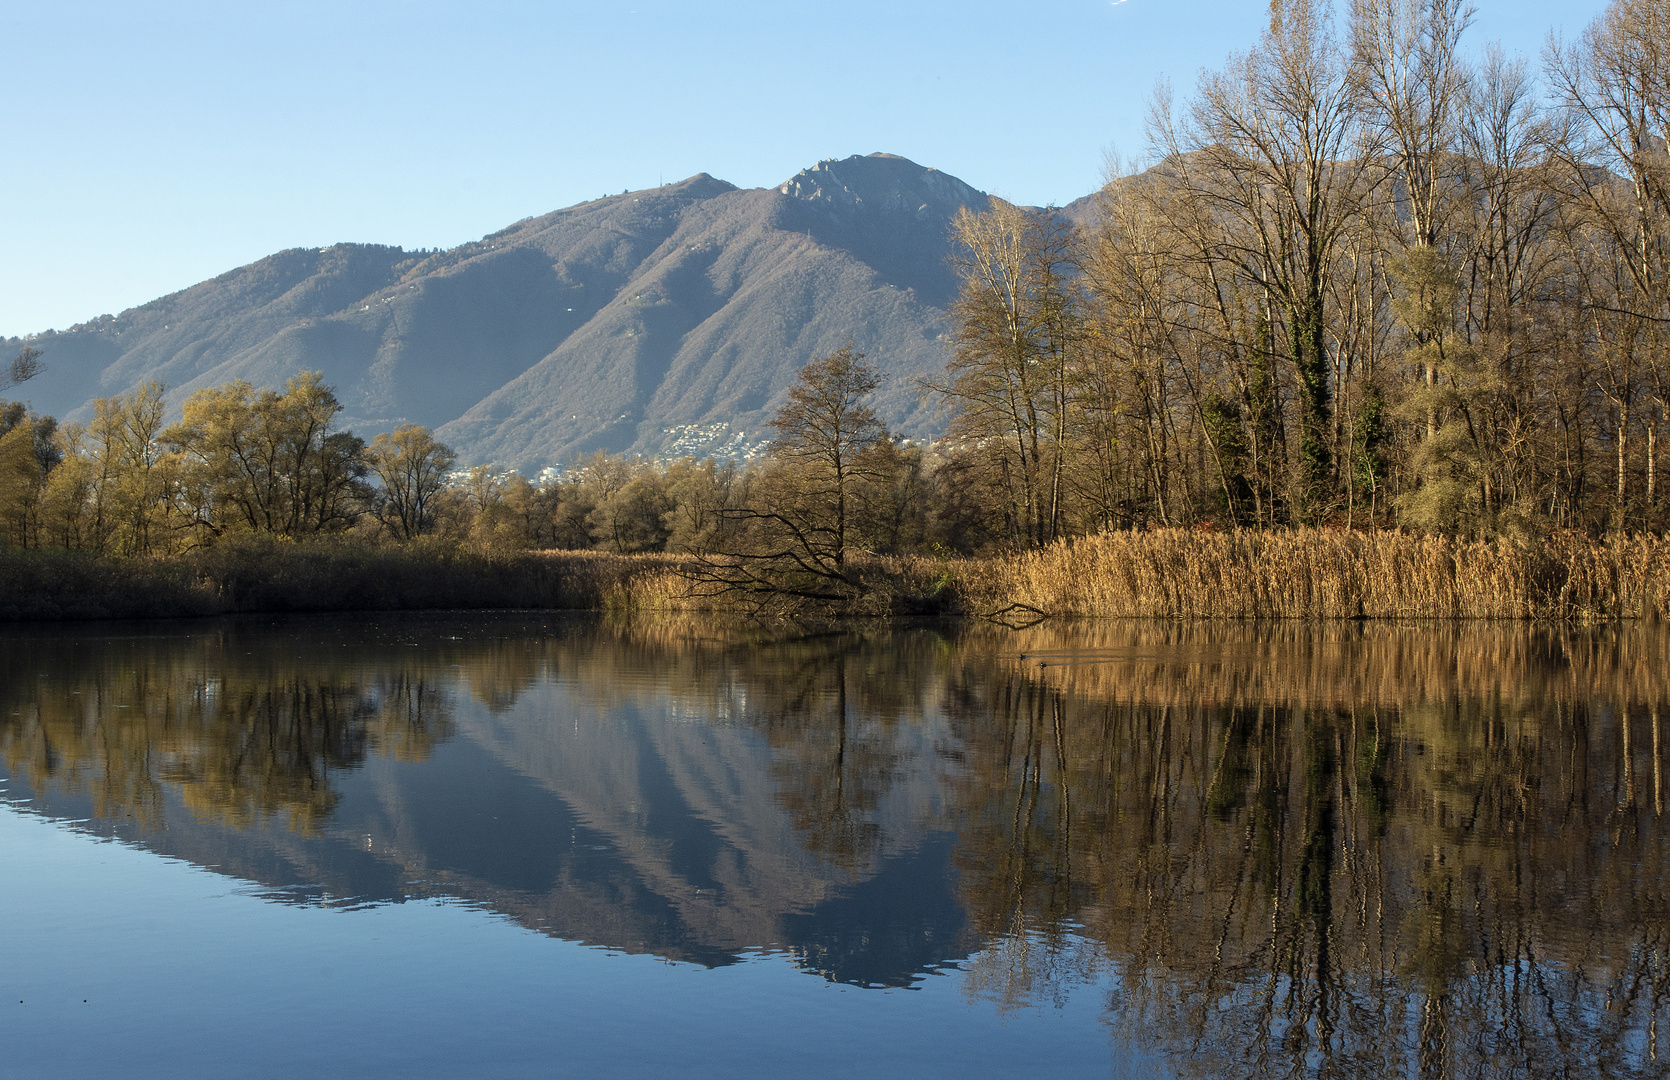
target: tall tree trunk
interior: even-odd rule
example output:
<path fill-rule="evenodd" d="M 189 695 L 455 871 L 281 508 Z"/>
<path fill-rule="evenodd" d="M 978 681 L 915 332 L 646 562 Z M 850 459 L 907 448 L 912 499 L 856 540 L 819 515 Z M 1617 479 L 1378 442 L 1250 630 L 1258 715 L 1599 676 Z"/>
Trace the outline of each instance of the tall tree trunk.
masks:
<path fill-rule="evenodd" d="M 1645 493 L 1647 524 L 1651 528 L 1655 509 L 1656 489 L 1656 421 L 1649 421 L 1647 428 L 1647 434 Z"/>

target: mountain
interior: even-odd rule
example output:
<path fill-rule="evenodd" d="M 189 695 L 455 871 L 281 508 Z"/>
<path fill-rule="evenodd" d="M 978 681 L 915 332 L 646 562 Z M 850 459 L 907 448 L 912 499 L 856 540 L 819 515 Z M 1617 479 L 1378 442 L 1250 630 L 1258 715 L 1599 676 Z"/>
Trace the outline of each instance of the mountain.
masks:
<path fill-rule="evenodd" d="M 741 189 L 702 173 L 676 184 L 591 201 L 515 224 L 476 242 L 438 253 L 359 244 L 285 251 L 125 312 L 0 345 L 8 353 L 28 344 L 40 349 L 47 371 L 21 388 L 35 409 L 68 420 L 88 418 L 92 400 L 161 378 L 174 405 L 195 390 L 237 378 L 275 387 L 300 369 L 321 369 L 345 406 L 342 423 L 365 437 L 408 421 L 435 427 L 467 463 L 492 462 L 530 472 L 596 449 L 656 454 L 731 453 L 759 444 L 801 365 L 850 341 L 885 373 L 876 408 L 900 434 L 921 438 L 938 430 L 933 406 L 921 400 L 916 383 L 944 366 L 945 309 L 956 287 L 947 263 L 949 222 L 961 208 L 986 209 L 989 197 L 955 178 L 891 154 L 822 161 L 773 189 Z"/>

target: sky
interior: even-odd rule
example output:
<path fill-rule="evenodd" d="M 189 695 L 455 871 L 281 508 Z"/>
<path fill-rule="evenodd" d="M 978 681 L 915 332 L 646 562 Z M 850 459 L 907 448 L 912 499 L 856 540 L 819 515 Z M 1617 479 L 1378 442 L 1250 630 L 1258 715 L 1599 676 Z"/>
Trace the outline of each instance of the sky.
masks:
<path fill-rule="evenodd" d="M 0 0 L 0 37 L 7 59 L 0 90 L 0 337 L 58 329 L 147 301 L 283 249 L 350 241 L 445 249 L 572 203 L 707 172 L 743 187 L 773 186 L 821 159 L 885 150 L 937 168 L 1017 203 L 1062 204 L 1097 188 L 1109 155 L 1142 156 L 1147 99 L 1162 78 L 1185 100 L 1199 72 L 1254 44 L 1268 14 L 1264 0 L 1032 0 L 1017 2 L 734 0 L 724 3 L 474 0 L 227 2 L 220 0 Z M 1597 0 L 1479 0 L 1469 45 L 1494 41 L 1536 60 L 1551 27 L 1573 38 L 1605 5 Z"/>

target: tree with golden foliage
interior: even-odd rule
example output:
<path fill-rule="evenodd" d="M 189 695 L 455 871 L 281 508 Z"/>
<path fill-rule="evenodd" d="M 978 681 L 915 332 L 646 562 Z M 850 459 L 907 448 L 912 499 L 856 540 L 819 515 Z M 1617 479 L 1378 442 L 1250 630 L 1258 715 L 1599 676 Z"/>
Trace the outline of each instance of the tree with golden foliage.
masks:
<path fill-rule="evenodd" d="M 333 427 L 341 406 L 319 372 L 303 372 L 289 379 L 285 392 L 258 390 L 242 380 L 198 391 L 184 402 L 182 420 L 165 432 L 164 440 L 180 454 L 182 496 L 197 526 L 211 535 L 242 531 L 292 536 L 339 530 L 351 524 L 368 494 L 363 440 Z"/>
<path fill-rule="evenodd" d="M 445 485 L 448 473 L 457 459 L 452 449 L 437 440 L 428 428 L 408 423 L 388 433 L 377 434 L 365 452 L 366 463 L 382 483 L 376 503 L 379 518 L 398 538 L 410 540 L 432 528 L 434 518 L 434 500 Z"/>

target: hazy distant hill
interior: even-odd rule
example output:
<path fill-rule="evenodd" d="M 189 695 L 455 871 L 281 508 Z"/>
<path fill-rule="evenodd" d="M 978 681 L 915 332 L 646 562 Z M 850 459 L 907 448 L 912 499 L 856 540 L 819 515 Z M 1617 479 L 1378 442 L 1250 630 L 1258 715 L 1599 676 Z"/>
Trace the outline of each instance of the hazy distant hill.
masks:
<path fill-rule="evenodd" d="M 47 372 L 19 389 L 41 412 L 83 420 L 93 399 L 161 378 L 175 403 L 195 389 L 237 378 L 273 386 L 302 368 L 323 370 L 346 406 L 344 422 L 365 437 L 408 420 L 437 427 L 466 462 L 493 461 L 531 471 L 593 449 L 704 453 L 757 441 L 803 362 L 852 340 L 888 373 L 877 404 L 896 431 L 922 437 L 937 430 L 932 407 L 919 401 L 915 381 L 943 367 L 943 312 L 955 286 L 946 264 L 948 222 L 960 207 L 986 208 L 987 196 L 947 175 L 891 154 L 823 161 L 773 189 L 742 190 L 702 173 L 677 184 L 600 199 L 518 223 L 476 242 L 436 254 L 363 244 L 285 251 L 126 312 L 0 346 L 9 352 L 28 342 L 42 349 Z"/>

